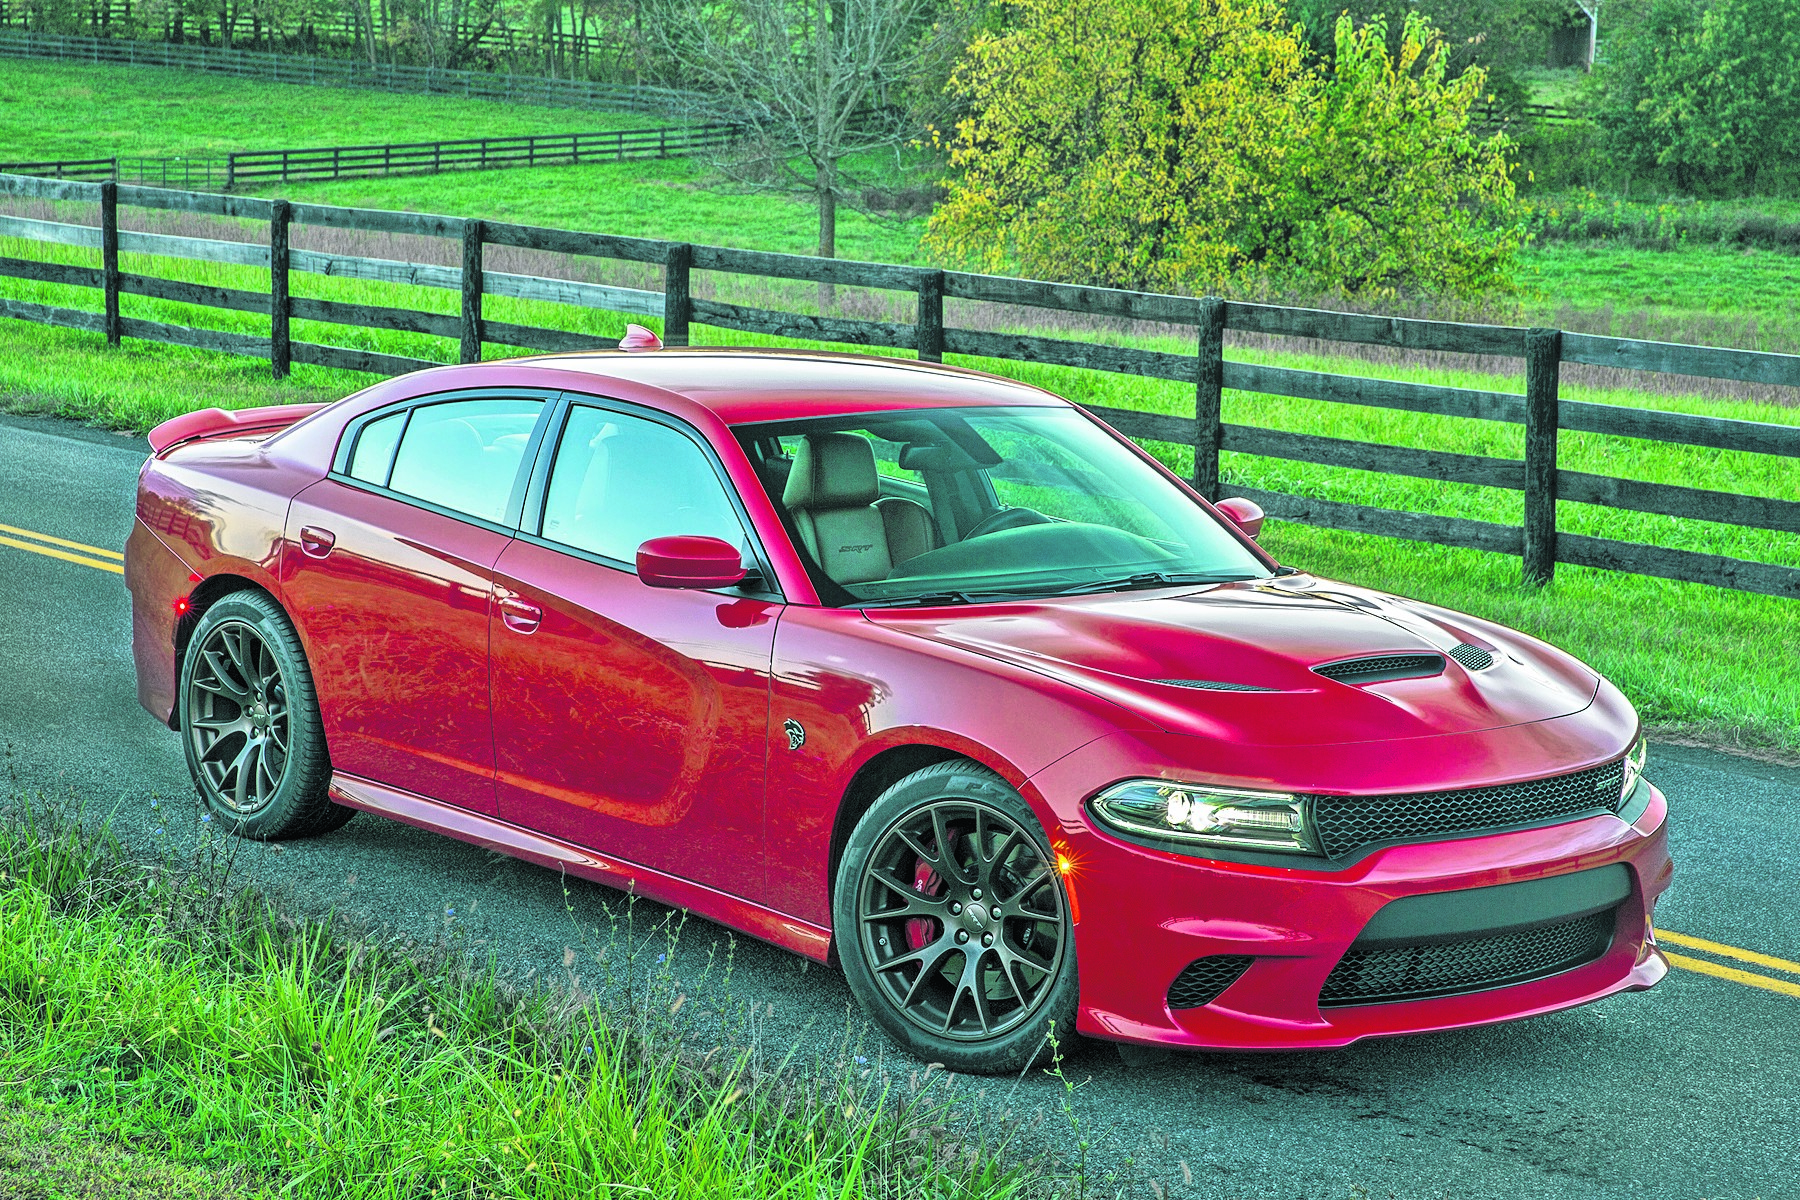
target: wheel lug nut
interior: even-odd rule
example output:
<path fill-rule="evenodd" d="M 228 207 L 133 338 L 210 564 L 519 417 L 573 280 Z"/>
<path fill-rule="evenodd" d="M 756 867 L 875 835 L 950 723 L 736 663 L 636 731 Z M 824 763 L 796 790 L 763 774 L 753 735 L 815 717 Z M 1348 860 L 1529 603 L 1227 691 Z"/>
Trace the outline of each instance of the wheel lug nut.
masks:
<path fill-rule="evenodd" d="M 950 907 L 951 914 L 960 914 L 962 911 L 962 905 L 958 902 L 953 902 Z"/>
<path fill-rule="evenodd" d="M 993 945 L 993 934 L 985 934 L 982 939 L 982 946 L 987 947 Z"/>
<path fill-rule="evenodd" d="M 969 939 L 969 933 L 965 930 L 959 930 L 956 935 L 956 940 L 959 944 L 966 943 Z"/>
<path fill-rule="evenodd" d="M 973 898 L 979 900 L 982 896 L 982 892 L 980 888 L 973 888 L 971 894 Z"/>

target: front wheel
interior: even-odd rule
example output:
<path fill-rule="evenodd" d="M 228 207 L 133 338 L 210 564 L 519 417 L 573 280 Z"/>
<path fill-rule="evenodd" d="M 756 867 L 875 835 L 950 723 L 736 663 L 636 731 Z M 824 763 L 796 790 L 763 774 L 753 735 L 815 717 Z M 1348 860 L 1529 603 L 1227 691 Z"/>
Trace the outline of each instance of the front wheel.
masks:
<path fill-rule="evenodd" d="M 204 806 L 226 829 L 240 836 L 261 840 L 313 835 L 341 827 L 356 811 L 329 801 L 330 766 L 311 677 L 296 632 L 278 604 L 262 592 L 242 591 L 223 597 L 205 611 L 190 639 L 182 662 L 180 724 L 187 762 Z"/>
<path fill-rule="evenodd" d="M 1046 1052 L 1051 1024 L 1065 1037 L 1072 1036 L 1077 994 L 1076 961 L 1067 904 L 1051 847 L 1029 805 L 995 773 L 959 760 L 927 767 L 897 782 L 878 799 L 853 830 L 839 866 L 833 906 L 838 951 L 850 988 L 869 1015 L 916 1056 L 964 1073 L 1001 1073 L 1021 1071 Z"/>

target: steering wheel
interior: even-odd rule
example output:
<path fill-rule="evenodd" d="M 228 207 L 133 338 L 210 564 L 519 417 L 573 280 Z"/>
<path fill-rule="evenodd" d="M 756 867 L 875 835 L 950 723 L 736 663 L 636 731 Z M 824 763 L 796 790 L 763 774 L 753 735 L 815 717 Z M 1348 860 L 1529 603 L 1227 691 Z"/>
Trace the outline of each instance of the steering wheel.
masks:
<path fill-rule="evenodd" d="M 1036 510 L 1026 507 L 1009 507 L 997 510 L 980 521 L 963 536 L 965 541 L 998 531 L 1049 522 L 1050 518 Z"/>

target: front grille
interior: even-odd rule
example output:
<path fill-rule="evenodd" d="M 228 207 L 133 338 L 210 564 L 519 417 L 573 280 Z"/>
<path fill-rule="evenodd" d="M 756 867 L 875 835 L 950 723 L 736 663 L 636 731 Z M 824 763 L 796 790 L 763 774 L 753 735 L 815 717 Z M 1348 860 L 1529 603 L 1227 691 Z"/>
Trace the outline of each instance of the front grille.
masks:
<path fill-rule="evenodd" d="M 1348 684 L 1362 684 L 1402 679 L 1433 676 L 1442 673 L 1445 659 L 1439 654 L 1404 654 L 1358 658 L 1313 667 L 1315 673 Z"/>
<path fill-rule="evenodd" d="M 1248 692 L 1269 692 L 1277 689 L 1253 685 L 1207 680 L 1185 679 L 1160 679 L 1153 681 L 1164 685 L 1201 690 Z"/>
<path fill-rule="evenodd" d="M 1617 811 L 1622 798 L 1623 771 L 1622 760 L 1578 772 L 1506 785 L 1434 793 L 1363 796 L 1313 796 L 1311 820 L 1325 854 L 1336 859 L 1376 844 L 1437 839 L 1507 826 L 1550 823 L 1600 811 Z"/>
<path fill-rule="evenodd" d="M 1466 643 L 1460 643 L 1449 650 L 1448 654 L 1466 669 L 1473 671 L 1483 670 L 1492 666 L 1495 660 L 1494 655 L 1486 649 Z"/>
<path fill-rule="evenodd" d="M 1545 978 L 1596 961 L 1609 949 L 1616 923 L 1616 909 L 1536 928 L 1454 941 L 1360 950 L 1353 946 L 1327 978 L 1319 999 L 1322 1008 L 1402 1001 L 1483 991 Z"/>
<path fill-rule="evenodd" d="M 1168 991 L 1168 1004 L 1171 1009 L 1190 1009 L 1200 1007 L 1212 1002 L 1228 987 L 1243 975 L 1253 961 L 1253 955 L 1215 955 L 1198 959 L 1188 965 L 1177 977 Z"/>

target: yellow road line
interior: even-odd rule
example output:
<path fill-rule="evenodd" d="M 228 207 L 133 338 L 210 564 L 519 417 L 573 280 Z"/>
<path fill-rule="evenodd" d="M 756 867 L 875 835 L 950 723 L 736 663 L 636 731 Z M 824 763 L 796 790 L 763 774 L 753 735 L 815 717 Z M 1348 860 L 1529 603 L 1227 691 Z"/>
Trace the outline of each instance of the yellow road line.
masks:
<path fill-rule="evenodd" d="M 85 553 L 92 556 L 122 561 L 124 555 L 117 551 L 93 546 L 41 533 L 0 523 L 0 533 L 11 534 Z"/>
<path fill-rule="evenodd" d="M 1671 964 L 1690 971 L 1713 976 L 1746 985 L 1800 998 L 1800 983 L 1769 977 L 1700 959 L 1665 951 L 1665 955 Z"/>
<path fill-rule="evenodd" d="M 50 557 L 112 573 L 122 575 L 123 569 L 121 564 L 84 557 L 48 546 L 39 545 L 0 535 L 0 545 L 29 551 Z"/>
<path fill-rule="evenodd" d="M 1725 957 L 1732 958 L 1800 976 L 1800 963 L 1679 933 L 1658 929 L 1656 933 L 1656 940 Z"/>

